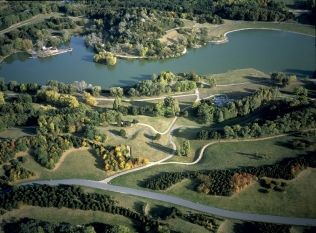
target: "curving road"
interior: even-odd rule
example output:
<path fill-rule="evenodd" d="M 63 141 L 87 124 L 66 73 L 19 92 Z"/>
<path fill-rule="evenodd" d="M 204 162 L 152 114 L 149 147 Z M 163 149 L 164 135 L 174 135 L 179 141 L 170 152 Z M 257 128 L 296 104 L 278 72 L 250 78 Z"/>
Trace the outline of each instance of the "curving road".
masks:
<path fill-rule="evenodd" d="M 233 211 L 222 209 L 212 207 L 198 203 L 196 203 L 176 197 L 160 193 L 153 192 L 135 189 L 103 183 L 96 181 L 87 180 L 81 179 L 67 179 L 63 180 L 53 180 L 49 181 L 47 180 L 28 182 L 21 184 L 23 185 L 38 184 L 57 185 L 61 184 L 70 185 L 78 185 L 120 193 L 142 197 L 165 202 L 181 206 L 205 213 L 214 215 L 225 218 L 241 220 L 246 221 L 267 222 L 271 223 L 292 225 L 307 226 L 316 226 L 316 219 L 288 217 L 256 214 Z"/>

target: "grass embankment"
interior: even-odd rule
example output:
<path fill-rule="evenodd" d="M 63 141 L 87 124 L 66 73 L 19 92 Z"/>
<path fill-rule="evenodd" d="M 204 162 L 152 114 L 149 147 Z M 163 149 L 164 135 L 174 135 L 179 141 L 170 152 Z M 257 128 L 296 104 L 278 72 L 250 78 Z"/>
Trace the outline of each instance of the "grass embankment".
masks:
<path fill-rule="evenodd" d="M 297 179 L 287 182 L 288 186 L 285 193 L 281 193 L 273 191 L 267 194 L 263 194 L 257 191 L 259 187 L 259 184 L 254 184 L 238 194 L 231 197 L 219 197 L 196 193 L 194 189 L 195 184 L 188 180 L 185 180 L 175 185 L 168 190 L 163 192 L 185 198 L 194 201 L 222 208 L 239 211 L 290 216 L 309 217 L 316 217 L 316 210 L 308 203 L 315 203 L 313 196 L 316 195 L 316 188 L 310 187 L 309 189 L 310 184 L 315 182 L 316 178 L 316 169 L 310 169 L 301 174 Z M 259 166 L 265 164 L 272 164 L 281 159 L 287 157 L 294 157 L 304 152 L 300 150 L 293 150 L 284 146 L 288 141 L 294 139 L 294 137 L 287 136 L 285 137 L 268 140 L 252 142 L 246 142 L 224 143 L 210 146 L 205 152 L 203 159 L 197 165 L 189 166 L 172 164 L 152 167 L 150 170 L 145 170 L 136 172 L 131 175 L 123 176 L 114 179 L 111 183 L 132 187 L 141 188 L 140 184 L 145 179 L 163 171 L 168 172 L 189 170 L 234 168 L 241 166 Z"/>
<path fill-rule="evenodd" d="M 79 178 L 97 180 L 101 180 L 105 178 L 106 174 L 103 168 L 103 164 L 102 160 L 95 155 L 91 150 L 86 148 L 82 149 L 71 149 L 65 152 L 67 155 L 61 158 L 63 160 L 54 170 L 50 170 L 43 167 L 38 164 L 30 155 L 26 155 L 27 160 L 24 165 L 24 167 L 36 173 L 36 179 L 56 179 L 75 178 Z"/>

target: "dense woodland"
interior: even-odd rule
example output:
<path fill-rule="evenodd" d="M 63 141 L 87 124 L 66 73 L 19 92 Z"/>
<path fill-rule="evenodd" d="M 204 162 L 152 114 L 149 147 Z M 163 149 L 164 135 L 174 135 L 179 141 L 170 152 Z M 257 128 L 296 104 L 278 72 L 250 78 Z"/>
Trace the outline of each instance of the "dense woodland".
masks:
<path fill-rule="evenodd" d="M 272 100 L 274 100 L 279 96 L 279 91 L 273 87 L 269 89 L 260 89 L 255 92 L 249 96 L 229 102 L 223 106 L 217 106 L 212 99 L 202 100 L 195 108 L 195 115 L 201 122 L 206 123 L 213 123 L 222 122 L 225 120 L 237 117 L 245 116 L 268 103 Z"/>
<path fill-rule="evenodd" d="M 221 0 L 213 1 L 204 0 L 200 1 L 140 1 L 135 0 L 131 1 L 96 1 L 48 2 L 44 3 L 34 2 L 10 2 L 2 3 L 0 10 L 0 30 L 39 15 L 54 12 L 66 15 L 61 17 L 51 18 L 35 24 L 24 26 L 0 36 L 0 56 L 4 57 L 18 51 L 29 51 L 34 48 L 40 48 L 44 45 L 55 46 L 65 42 L 69 39 L 70 34 L 62 29 L 72 29 L 77 26 L 84 26 L 83 32 L 86 36 L 86 44 L 95 49 L 97 53 L 111 52 L 121 54 L 130 54 L 143 57 L 162 58 L 180 56 L 185 48 L 203 44 L 208 41 L 207 30 L 202 29 L 196 32 L 178 31 L 186 38 L 179 43 L 164 44 L 158 39 L 164 35 L 166 30 L 184 26 L 182 19 L 195 20 L 200 23 L 206 22 L 216 24 L 223 23 L 222 18 L 238 20 L 263 21 L 284 21 L 294 18 L 293 14 L 288 11 L 284 4 L 280 2 L 255 0 L 251 1 L 234 1 L 230 2 Z M 85 23 L 81 20 L 75 22 L 67 16 L 78 16 L 88 19 L 89 23 Z M 52 36 L 50 31 L 59 31 L 59 36 Z M 100 54 L 96 58 L 97 62 L 104 60 Z"/>

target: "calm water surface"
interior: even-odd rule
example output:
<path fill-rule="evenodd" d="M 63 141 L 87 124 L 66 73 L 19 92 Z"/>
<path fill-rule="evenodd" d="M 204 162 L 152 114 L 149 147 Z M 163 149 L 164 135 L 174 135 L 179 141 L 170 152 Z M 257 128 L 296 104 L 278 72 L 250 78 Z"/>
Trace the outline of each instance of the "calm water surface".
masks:
<path fill-rule="evenodd" d="M 122 86 L 134 84 L 138 80 L 150 78 L 153 73 L 158 73 L 164 70 L 170 70 L 174 72 L 185 72 L 194 71 L 201 74 L 225 72 L 229 70 L 252 67 L 267 72 L 282 71 L 294 73 L 304 76 L 313 72 L 316 68 L 315 37 L 311 37 L 293 33 L 278 31 L 256 30 L 248 30 L 244 31 L 240 31 L 229 34 L 229 42 L 221 45 L 208 45 L 202 48 L 189 50 L 187 54 L 179 58 L 153 61 L 135 60 L 133 61 L 121 60 L 113 67 L 108 67 L 101 64 L 97 64 L 92 61 L 93 53 L 84 46 L 84 39 L 80 37 L 73 37 L 69 45 L 74 48 L 73 52 L 47 58 L 39 59 L 29 59 L 29 55 L 21 53 L 13 55 L 0 64 L 0 77 L 4 77 L 6 81 L 13 80 L 20 82 L 37 82 L 43 84 L 48 80 L 57 80 L 65 82 L 70 82 L 82 80 L 95 85 L 100 85 L 104 88 L 115 86 Z"/>

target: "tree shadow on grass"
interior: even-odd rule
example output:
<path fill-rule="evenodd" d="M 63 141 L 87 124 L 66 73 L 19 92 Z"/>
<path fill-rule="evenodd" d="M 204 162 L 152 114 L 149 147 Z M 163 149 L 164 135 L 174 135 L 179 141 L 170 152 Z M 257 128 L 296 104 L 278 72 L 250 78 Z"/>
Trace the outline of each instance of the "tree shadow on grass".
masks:
<path fill-rule="evenodd" d="M 94 149 L 91 148 L 88 150 L 95 159 L 95 163 L 94 164 L 96 168 L 101 170 L 104 171 L 104 162 L 101 157 L 102 156 L 98 155 Z"/>
<path fill-rule="evenodd" d="M 172 136 L 179 138 L 181 138 L 189 140 L 193 140 L 197 139 L 197 133 L 204 129 L 207 130 L 211 129 L 210 128 L 205 126 L 206 127 L 192 128 L 179 128 L 172 131 Z"/>
<path fill-rule="evenodd" d="M 258 160 L 263 158 L 262 157 L 260 154 L 252 153 L 237 152 L 235 153 L 246 156 L 250 159 Z"/>
<path fill-rule="evenodd" d="M 171 209 L 171 208 L 160 205 L 155 205 L 155 206 L 151 208 L 149 213 L 153 218 L 158 219 L 167 219 L 169 215 L 170 215 L 172 210 Z"/>
<path fill-rule="evenodd" d="M 270 79 L 262 77 L 249 76 L 245 76 L 246 79 L 250 81 L 248 82 L 250 82 L 254 84 L 259 84 L 267 86 L 270 86 L 271 84 Z"/>
<path fill-rule="evenodd" d="M 173 149 L 159 144 L 154 142 L 146 142 L 146 144 L 147 144 L 154 149 L 157 150 L 161 151 L 168 154 L 174 153 L 174 150 Z"/>
<path fill-rule="evenodd" d="M 152 141 L 155 140 L 155 135 L 154 134 L 150 134 L 144 133 L 144 137 L 145 137 L 150 140 Z"/>

